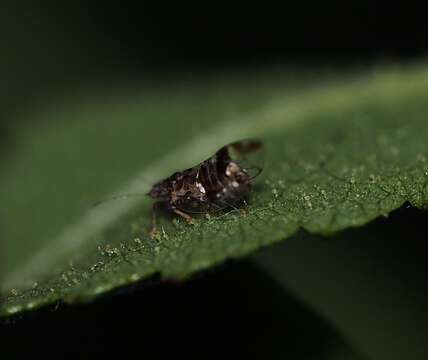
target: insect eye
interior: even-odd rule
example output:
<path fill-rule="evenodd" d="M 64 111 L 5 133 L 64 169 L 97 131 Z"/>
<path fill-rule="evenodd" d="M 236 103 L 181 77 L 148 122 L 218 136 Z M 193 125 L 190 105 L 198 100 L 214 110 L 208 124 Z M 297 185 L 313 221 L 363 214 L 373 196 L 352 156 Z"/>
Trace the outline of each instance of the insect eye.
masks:
<path fill-rule="evenodd" d="M 236 180 L 239 182 L 243 182 L 247 180 L 248 176 L 245 172 L 242 171 L 238 172 L 235 176 Z"/>

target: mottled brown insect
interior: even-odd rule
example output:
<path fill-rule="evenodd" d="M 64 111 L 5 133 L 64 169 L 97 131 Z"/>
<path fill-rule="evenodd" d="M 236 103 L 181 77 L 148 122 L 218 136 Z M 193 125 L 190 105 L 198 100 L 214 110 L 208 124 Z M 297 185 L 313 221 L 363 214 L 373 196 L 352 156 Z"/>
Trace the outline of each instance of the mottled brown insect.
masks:
<path fill-rule="evenodd" d="M 147 195 L 157 200 L 153 209 L 153 232 L 156 228 L 156 205 L 165 204 L 167 209 L 186 219 L 188 223 L 193 223 L 193 219 L 190 214 L 215 212 L 230 208 L 235 209 L 245 200 L 251 187 L 251 180 L 258 176 L 262 170 L 262 164 L 251 163 L 249 157 L 256 153 L 256 158 L 261 156 L 262 143 L 257 140 L 243 140 L 226 145 L 218 150 L 214 155 L 196 166 L 180 172 L 175 173 L 169 177 L 155 184 Z"/>

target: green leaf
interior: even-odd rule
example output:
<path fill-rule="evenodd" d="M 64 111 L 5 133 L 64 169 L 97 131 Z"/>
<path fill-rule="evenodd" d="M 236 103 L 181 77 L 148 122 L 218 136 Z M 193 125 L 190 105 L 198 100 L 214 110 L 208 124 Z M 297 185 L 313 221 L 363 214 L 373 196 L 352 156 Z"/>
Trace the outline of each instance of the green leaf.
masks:
<path fill-rule="evenodd" d="M 177 86 L 170 92 L 160 89 L 128 97 L 121 101 L 108 101 L 106 94 L 97 105 L 63 104 L 41 114 L 46 124 L 26 128 L 0 179 L 2 209 L 0 214 L 4 227 L 6 257 L 3 262 L 2 290 L 6 296 L 0 311 L 4 314 L 11 314 L 60 300 L 71 302 L 90 299 L 114 288 L 156 275 L 180 279 L 227 259 L 241 257 L 261 247 L 289 237 L 301 228 L 314 233 L 327 234 L 354 226 L 360 226 L 397 208 L 407 201 L 420 208 L 427 203 L 428 166 L 427 115 L 428 68 L 420 66 L 414 68 L 381 70 L 346 81 L 323 82 L 293 91 L 281 85 L 282 81 L 273 77 L 260 77 L 253 81 L 238 79 L 198 87 Z M 153 182 L 175 171 L 194 165 L 228 142 L 247 137 L 258 137 L 266 143 L 267 163 L 263 175 L 259 177 L 246 210 L 221 216 L 199 217 L 196 226 L 188 226 L 179 219 L 172 221 L 166 217 L 162 221 L 163 231 L 158 239 L 150 239 L 148 233 L 151 202 L 143 197 L 133 197 L 88 208 L 88 204 L 115 194 L 145 193 Z"/>

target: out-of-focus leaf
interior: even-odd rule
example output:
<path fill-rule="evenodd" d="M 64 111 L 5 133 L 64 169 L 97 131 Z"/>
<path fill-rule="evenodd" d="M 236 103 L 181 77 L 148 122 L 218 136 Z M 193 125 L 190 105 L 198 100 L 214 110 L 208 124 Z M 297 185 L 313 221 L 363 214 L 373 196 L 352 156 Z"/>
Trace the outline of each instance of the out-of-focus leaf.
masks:
<path fill-rule="evenodd" d="M 303 232 L 289 240 L 258 252 L 252 259 L 267 272 L 287 291 L 292 293 L 325 319 L 355 348 L 368 359 L 379 359 L 400 360 L 404 357 L 409 360 L 425 360 L 426 354 L 428 313 L 426 306 L 428 299 L 426 248 L 425 232 L 427 212 L 405 206 L 391 213 L 387 218 L 380 218 L 358 229 L 349 229 L 334 235 L 326 239 Z"/>

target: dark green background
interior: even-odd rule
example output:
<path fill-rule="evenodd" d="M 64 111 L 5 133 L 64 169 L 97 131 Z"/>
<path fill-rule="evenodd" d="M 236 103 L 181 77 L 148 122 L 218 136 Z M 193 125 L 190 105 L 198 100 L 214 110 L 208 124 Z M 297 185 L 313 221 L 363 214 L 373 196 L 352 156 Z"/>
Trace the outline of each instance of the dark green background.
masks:
<path fill-rule="evenodd" d="M 88 88 L 109 89 L 136 83 L 161 91 L 179 79 L 192 83 L 195 78 L 250 74 L 258 69 L 285 65 L 299 73 L 312 69 L 364 68 L 385 63 L 404 62 L 422 59 L 428 50 L 428 29 L 424 12 L 414 4 L 376 4 L 366 1 L 303 3 L 285 3 L 280 8 L 266 3 L 227 4 L 205 3 L 187 8 L 181 3 L 146 3 L 65 1 L 40 3 L 4 1 L 0 14 L 0 98 L 0 161 L 5 161 L 19 149 L 20 134 L 30 126 L 38 126 L 39 118 L 30 116 L 35 109 L 61 96 L 66 97 Z M 352 284 L 356 278 L 369 281 L 380 272 L 402 290 L 388 295 L 405 301 L 385 301 L 393 313 L 411 314 L 390 337 L 380 336 L 376 343 L 376 323 L 367 322 L 367 340 L 361 349 L 351 349 L 349 340 L 316 305 L 304 302 L 298 288 L 289 289 L 260 270 L 257 260 L 230 263 L 199 276 L 187 284 L 160 284 L 156 280 L 99 300 L 93 304 L 44 310 L 12 319 L 1 325 L 1 352 L 7 357 L 42 353 L 85 355 L 117 352 L 125 356 L 134 351 L 148 358 L 179 354 L 218 357 L 228 354 L 236 355 L 285 356 L 292 359 L 358 359 L 370 354 L 376 359 L 424 359 L 424 341 L 428 328 L 425 324 L 427 295 L 424 281 L 428 272 L 425 260 L 428 249 L 424 238 L 426 213 L 404 208 L 386 220 L 380 220 L 362 230 L 349 230 L 330 239 L 331 257 L 326 262 L 340 261 L 335 243 L 345 244 L 341 251 L 355 251 L 370 265 L 359 273 L 357 268 L 340 280 Z M 367 297 L 375 302 L 384 301 L 385 293 L 380 288 Z M 340 298 L 326 282 L 324 296 L 335 302 Z M 361 316 L 357 314 L 346 323 L 349 331 L 356 325 Z M 312 262 L 322 261 L 324 254 L 311 251 Z M 336 303 L 338 311 L 354 312 L 352 304 L 347 303 L 344 310 Z M 306 281 L 311 293 L 311 280 L 296 275 L 294 279 Z M 318 278 L 317 289 L 323 289 L 323 274 Z M 291 241 L 295 243 L 308 235 L 301 234 Z M 310 237 L 315 243 L 324 240 Z M 337 279 L 336 291 L 342 287 Z M 305 251 L 297 248 L 296 255 Z"/>

